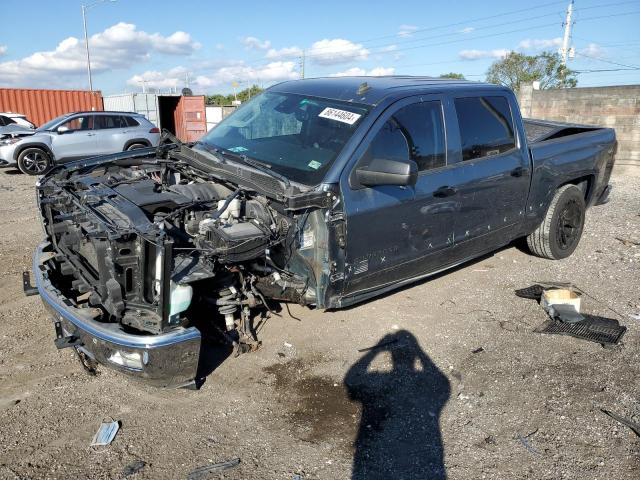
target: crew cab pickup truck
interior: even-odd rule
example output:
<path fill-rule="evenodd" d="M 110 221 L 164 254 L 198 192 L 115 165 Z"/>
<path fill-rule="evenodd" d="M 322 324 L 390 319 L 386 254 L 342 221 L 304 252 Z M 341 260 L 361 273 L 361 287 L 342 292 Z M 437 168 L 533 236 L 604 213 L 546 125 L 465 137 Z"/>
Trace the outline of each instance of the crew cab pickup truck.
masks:
<path fill-rule="evenodd" d="M 159 146 L 58 165 L 39 180 L 36 189 L 46 237 L 35 253 L 33 267 L 37 289 L 55 322 L 57 347 L 74 347 L 88 367 L 103 364 L 162 386 L 186 385 L 196 379 L 203 335 L 216 337 L 241 352 L 257 345 L 250 326 L 254 313 L 277 302 L 293 302 L 321 309 L 340 309 L 463 263 L 524 237 L 533 254 L 558 261 L 570 255 L 578 245 L 588 207 L 606 202 L 616 146 L 615 132 L 610 129 L 522 119 L 513 91 L 498 85 L 414 77 L 356 77 L 308 79 L 277 84 L 245 104 L 195 144 L 185 145 L 165 134 Z"/>

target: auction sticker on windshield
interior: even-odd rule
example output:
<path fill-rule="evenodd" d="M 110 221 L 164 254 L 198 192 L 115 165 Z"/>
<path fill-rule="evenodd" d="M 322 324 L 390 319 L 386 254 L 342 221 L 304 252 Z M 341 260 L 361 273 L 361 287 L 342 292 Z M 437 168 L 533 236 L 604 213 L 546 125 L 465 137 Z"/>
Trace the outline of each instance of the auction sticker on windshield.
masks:
<path fill-rule="evenodd" d="M 351 112 L 334 108 L 327 107 L 317 116 L 345 123 L 353 125 L 362 115 Z"/>

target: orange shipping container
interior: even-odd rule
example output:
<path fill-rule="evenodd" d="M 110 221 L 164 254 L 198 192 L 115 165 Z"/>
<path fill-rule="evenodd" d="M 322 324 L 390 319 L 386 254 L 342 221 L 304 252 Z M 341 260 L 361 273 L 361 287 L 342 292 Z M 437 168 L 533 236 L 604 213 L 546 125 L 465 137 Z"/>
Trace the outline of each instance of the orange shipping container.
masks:
<path fill-rule="evenodd" d="M 101 91 L 64 90 L 30 89 L 22 89 L 0 88 L 0 112 L 11 112 L 25 114 L 37 127 L 62 114 L 78 111 L 103 110 L 103 100 Z"/>

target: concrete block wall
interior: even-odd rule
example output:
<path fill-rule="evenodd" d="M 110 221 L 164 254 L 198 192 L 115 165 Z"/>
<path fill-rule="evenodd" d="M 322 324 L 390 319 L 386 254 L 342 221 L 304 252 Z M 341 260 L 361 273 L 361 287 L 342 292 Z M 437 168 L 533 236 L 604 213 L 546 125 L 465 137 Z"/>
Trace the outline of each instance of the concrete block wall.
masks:
<path fill-rule="evenodd" d="M 636 172 L 640 172 L 640 85 L 561 89 L 541 90 L 534 90 L 531 85 L 524 85 L 518 95 L 523 117 L 527 117 L 609 127 L 615 128 L 618 141 L 618 152 L 616 156 L 616 172 L 629 169 L 617 167 L 629 167 Z"/>

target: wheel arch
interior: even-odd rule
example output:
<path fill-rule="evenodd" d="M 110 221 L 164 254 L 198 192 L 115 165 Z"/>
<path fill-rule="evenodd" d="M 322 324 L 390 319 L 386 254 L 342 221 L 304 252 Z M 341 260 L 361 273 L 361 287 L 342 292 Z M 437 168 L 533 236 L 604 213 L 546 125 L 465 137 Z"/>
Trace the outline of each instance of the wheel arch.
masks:
<path fill-rule="evenodd" d="M 52 162 L 55 162 L 55 156 L 53 152 L 49 146 L 44 143 L 40 142 L 31 142 L 24 145 L 20 145 L 19 148 L 16 148 L 13 155 L 15 161 L 17 161 L 19 156 L 25 149 L 32 148 L 38 148 L 45 151 L 50 157 Z"/>
<path fill-rule="evenodd" d="M 151 147 L 152 145 L 150 141 L 148 139 L 144 138 L 133 138 L 135 139 L 130 139 L 125 142 L 124 146 L 123 151 L 126 151 L 131 145 L 136 144 L 142 144 L 146 146 L 147 147 Z"/>

